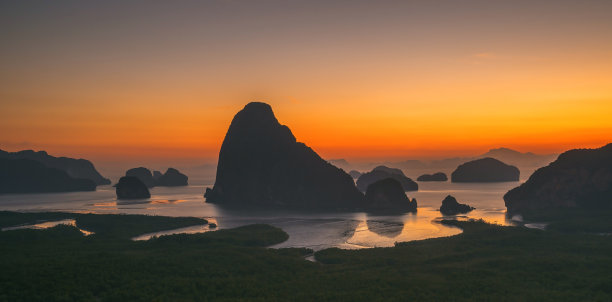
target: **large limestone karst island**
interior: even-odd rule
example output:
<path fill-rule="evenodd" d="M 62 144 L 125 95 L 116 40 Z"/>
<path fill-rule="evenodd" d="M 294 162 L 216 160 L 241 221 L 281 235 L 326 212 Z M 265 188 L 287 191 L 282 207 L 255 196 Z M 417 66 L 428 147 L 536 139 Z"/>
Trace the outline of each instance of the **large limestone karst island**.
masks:
<path fill-rule="evenodd" d="M 548 165 L 535 171 L 526 182 L 506 193 L 504 197 L 505 204 L 509 213 L 522 213 L 537 211 L 545 211 L 556 209 L 578 208 L 599 210 L 600 209 L 612 209 L 612 143 L 597 149 L 577 149 L 568 151 L 560 155 L 557 160 Z"/>
<path fill-rule="evenodd" d="M 364 206 L 365 198 L 357 189 L 352 178 L 342 170 L 329 163 L 303 143 L 298 142 L 288 127 L 280 124 L 276 118 L 269 104 L 254 102 L 246 105 L 233 119 L 220 150 L 215 184 L 212 189 L 207 188 L 205 195 L 207 202 L 225 205 L 240 206 L 272 206 L 322 209 L 320 208 L 358 208 Z"/>

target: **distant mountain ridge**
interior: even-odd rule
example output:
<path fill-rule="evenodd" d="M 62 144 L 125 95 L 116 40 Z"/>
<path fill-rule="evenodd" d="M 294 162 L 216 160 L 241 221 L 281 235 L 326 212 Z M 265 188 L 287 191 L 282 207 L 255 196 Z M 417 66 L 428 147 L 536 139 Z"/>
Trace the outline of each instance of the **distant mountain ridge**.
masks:
<path fill-rule="evenodd" d="M 504 147 L 490 149 L 484 153 L 476 156 L 466 157 L 455 157 L 433 160 L 429 160 L 409 159 L 401 161 L 389 162 L 377 162 L 354 164 L 343 159 L 337 159 L 329 160 L 329 162 L 339 167 L 348 171 L 353 169 L 361 172 L 369 170 L 377 166 L 383 165 L 404 170 L 419 169 L 442 169 L 446 168 L 451 170 L 466 162 L 488 157 L 496 159 L 508 164 L 519 167 L 528 167 L 533 169 L 544 166 L 555 160 L 559 154 L 536 154 L 532 152 L 522 152 Z"/>
<path fill-rule="evenodd" d="M 61 170 L 65 172 L 71 177 L 79 179 L 88 179 L 93 181 L 97 185 L 107 185 L 111 183 L 109 179 L 105 178 L 98 172 L 90 161 L 83 159 L 77 159 L 65 157 L 57 157 L 49 155 L 46 151 L 41 151 L 26 150 L 15 152 L 9 152 L 0 150 L 0 158 L 11 159 L 27 159 L 39 162 L 49 168 L 53 168 Z"/>

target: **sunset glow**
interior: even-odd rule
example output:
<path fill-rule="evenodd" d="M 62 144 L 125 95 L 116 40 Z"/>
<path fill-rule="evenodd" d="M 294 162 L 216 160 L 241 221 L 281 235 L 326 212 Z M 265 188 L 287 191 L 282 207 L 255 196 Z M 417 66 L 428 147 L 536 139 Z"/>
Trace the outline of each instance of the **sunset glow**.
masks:
<path fill-rule="evenodd" d="M 1 4 L 2 27 L 0 113 L 0 148 L 11 151 L 26 149 L 45 150 L 53 154 L 101 160 L 125 160 L 138 157 L 162 161 L 175 157 L 200 162 L 214 162 L 232 116 L 250 101 L 270 102 L 280 122 L 290 127 L 298 139 L 306 143 L 324 157 L 357 160 L 380 158 L 433 158 L 484 153 L 489 148 L 504 147 L 539 153 L 555 153 L 575 147 L 597 147 L 610 142 L 612 135 L 612 69 L 611 8 L 610 1 L 546 2 L 530 5 L 484 1 L 438 5 L 421 2 L 388 1 L 371 9 L 366 1 L 330 5 L 323 11 L 317 1 L 270 1 L 263 5 L 245 1 L 210 1 L 205 4 L 187 2 L 180 7 L 161 2 L 125 5 L 118 11 L 111 5 L 75 2 L 51 3 L 34 8 L 22 2 Z"/>

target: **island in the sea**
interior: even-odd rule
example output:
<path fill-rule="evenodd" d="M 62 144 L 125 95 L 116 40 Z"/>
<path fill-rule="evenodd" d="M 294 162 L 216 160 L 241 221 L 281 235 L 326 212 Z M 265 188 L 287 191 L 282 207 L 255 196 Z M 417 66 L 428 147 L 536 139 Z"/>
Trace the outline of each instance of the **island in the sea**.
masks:
<path fill-rule="evenodd" d="M 107 178 L 103 177 L 89 160 L 83 159 L 78 159 L 66 157 L 57 157 L 50 155 L 44 151 L 23 150 L 16 152 L 9 152 L 0 150 L 0 158 L 11 159 L 26 159 L 36 161 L 49 168 L 53 168 L 61 170 L 67 173 L 70 177 L 78 179 L 90 179 L 97 185 L 108 185 L 112 182 Z"/>
<path fill-rule="evenodd" d="M 380 180 L 388 178 L 392 178 L 399 182 L 404 190 L 405 191 L 418 191 L 418 184 L 411 179 L 407 177 L 400 169 L 387 167 L 388 166 L 376 166 L 372 171 L 363 174 L 357 179 L 356 184 L 358 189 L 363 192 L 367 191 L 368 186 Z"/>
<path fill-rule="evenodd" d="M 96 190 L 96 183 L 90 179 L 74 178 L 64 171 L 59 169 L 48 167 L 38 161 L 27 159 L 14 159 L 0 158 L 0 193 L 34 193 L 57 192 L 92 191 Z"/>
<path fill-rule="evenodd" d="M 220 150 L 215 183 L 213 188 L 207 188 L 205 194 L 207 202 L 231 206 L 271 206 L 278 207 L 351 209 L 364 207 L 366 201 L 364 195 L 358 191 L 351 176 L 322 158 L 313 150 L 303 143 L 298 142 L 288 127 L 279 123 L 274 114 L 270 105 L 259 102 L 251 102 L 236 114 L 231 123 Z"/>
<path fill-rule="evenodd" d="M 514 166 L 508 165 L 499 160 L 492 158 L 483 158 L 464 163 L 458 166 L 455 171 L 451 175 L 451 182 L 501 182 L 518 181 L 519 179 L 520 172 L 518 168 Z"/>

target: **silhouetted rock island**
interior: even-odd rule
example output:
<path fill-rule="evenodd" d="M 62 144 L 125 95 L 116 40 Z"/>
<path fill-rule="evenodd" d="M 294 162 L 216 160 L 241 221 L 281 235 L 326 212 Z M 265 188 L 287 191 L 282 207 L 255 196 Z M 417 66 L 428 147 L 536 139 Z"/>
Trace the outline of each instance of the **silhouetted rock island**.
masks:
<path fill-rule="evenodd" d="M 418 181 L 447 181 L 448 179 L 445 173 L 439 172 L 432 174 L 424 174 L 418 177 L 417 180 Z"/>
<path fill-rule="evenodd" d="M 526 182 L 506 193 L 504 197 L 505 204 L 509 213 L 522 213 L 526 211 L 542 211 L 563 208 L 608 209 L 612 208 L 612 143 L 597 149 L 577 149 L 564 152 L 553 162 L 546 166 L 535 171 Z"/>
<path fill-rule="evenodd" d="M 188 186 L 188 177 L 177 170 L 173 168 L 168 168 L 166 172 L 157 179 L 155 181 L 157 186 Z"/>
<path fill-rule="evenodd" d="M 399 169 L 390 168 L 385 166 L 378 166 L 371 171 L 363 174 L 359 177 L 356 183 L 357 187 L 360 191 L 366 191 L 368 186 L 376 181 L 381 180 L 387 178 L 392 178 L 398 181 L 402 186 L 405 191 L 418 191 L 418 184 L 411 179 L 405 176 L 403 172 Z"/>
<path fill-rule="evenodd" d="M 411 200 L 407 197 L 403 188 L 398 180 L 391 178 L 384 178 L 386 179 L 379 180 L 369 185 L 365 195 L 368 202 L 368 210 L 374 210 L 372 211 L 381 210 L 396 209 L 410 212 L 416 212 L 417 208 L 416 198 Z"/>
<path fill-rule="evenodd" d="M 518 168 L 504 163 L 496 159 L 490 158 L 482 158 L 459 165 L 455 171 L 451 175 L 451 182 L 495 182 L 518 181 L 520 172 Z"/>
<path fill-rule="evenodd" d="M 462 204 L 458 203 L 456 199 L 453 196 L 449 195 L 442 201 L 442 204 L 439 210 L 444 215 L 454 215 L 467 213 L 473 210 L 474 210 L 474 208 L 466 204 Z"/>
<path fill-rule="evenodd" d="M 90 161 L 83 159 L 77 159 L 65 157 L 55 157 L 50 155 L 44 151 L 25 150 L 16 152 L 7 152 L 0 149 L 0 158 L 13 159 L 27 159 L 36 161 L 41 163 L 45 166 L 51 168 L 55 168 L 63 171 L 73 178 L 80 179 L 90 179 L 97 185 L 107 185 L 111 183 L 109 179 L 105 178 L 98 172 Z"/>
<path fill-rule="evenodd" d="M 126 176 L 136 177 L 142 181 L 149 189 L 156 186 L 188 186 L 188 177 L 180 172 L 176 169 L 172 168 L 168 168 L 166 172 L 162 174 L 158 171 L 154 171 L 153 173 L 148 169 L 144 167 L 140 167 L 136 168 L 132 168 L 126 172 Z"/>
<path fill-rule="evenodd" d="M 55 192 L 88 191 L 93 191 L 97 188 L 95 182 L 89 179 L 81 179 L 72 177 L 62 170 L 48 167 L 38 161 L 26 159 L 12 159 L 0 158 L 0 193 L 32 193 Z"/>
<path fill-rule="evenodd" d="M 141 199 L 150 198 L 150 193 L 147 187 L 139 178 L 131 176 L 125 176 L 120 178 L 119 182 L 115 185 L 116 191 L 117 199 Z"/>
<path fill-rule="evenodd" d="M 142 182 L 149 188 L 154 187 L 155 185 L 155 181 L 153 177 L 153 175 L 150 170 L 144 167 L 137 167 L 139 168 L 134 168 L 127 170 L 125 176 L 134 177 L 138 178 L 141 182 Z"/>
<path fill-rule="evenodd" d="M 233 119 L 220 149 L 215 185 L 212 189 L 207 188 L 205 195 L 207 202 L 228 205 L 269 206 L 311 208 L 357 208 L 364 206 L 365 198 L 356 188 L 353 180 L 347 173 L 324 160 L 308 146 L 297 141 L 288 127 L 280 124 L 275 117 L 271 107 L 266 103 L 254 102 L 247 104 Z"/>

